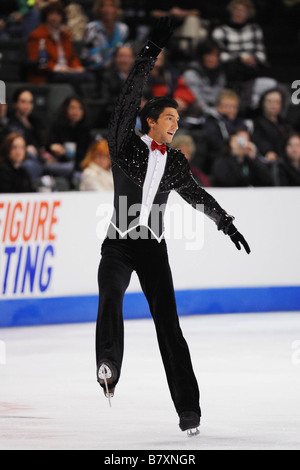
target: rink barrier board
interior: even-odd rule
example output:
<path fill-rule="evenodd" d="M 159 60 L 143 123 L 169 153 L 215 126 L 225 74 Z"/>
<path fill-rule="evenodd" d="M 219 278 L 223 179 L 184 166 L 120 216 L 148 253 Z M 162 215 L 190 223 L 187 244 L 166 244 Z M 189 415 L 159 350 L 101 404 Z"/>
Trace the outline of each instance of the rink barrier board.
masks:
<path fill-rule="evenodd" d="M 210 314 L 251 313 L 285 311 L 300 311 L 300 286 L 238 288 L 187 290 L 176 291 L 176 297 L 179 316 Z M 0 319 L 0 327 L 11 327 L 88 322 L 95 322 L 97 316 L 98 296 L 92 294 L 91 296 L 44 298 L 5 300 L 0 301 L 1 314 Z M 143 293 L 126 293 L 124 300 L 124 320 L 150 318 L 149 308 Z"/>
<path fill-rule="evenodd" d="M 300 220 L 296 215 L 300 213 L 300 188 L 212 188 L 209 192 L 236 217 L 236 225 L 245 236 L 251 248 L 250 257 L 243 250 L 238 251 L 228 238 L 217 231 L 215 225 L 200 211 L 196 211 L 176 193 L 171 193 L 165 215 L 167 245 L 178 305 L 179 315 L 214 314 L 251 312 L 300 311 L 300 249 L 299 238 Z M 0 195 L 0 327 L 95 321 L 97 313 L 98 295 L 97 273 L 102 245 L 111 216 L 113 193 L 81 192 Z M 125 319 L 149 317 L 149 308 L 141 291 L 138 276 L 134 272 L 125 297 L 124 310 Z"/>

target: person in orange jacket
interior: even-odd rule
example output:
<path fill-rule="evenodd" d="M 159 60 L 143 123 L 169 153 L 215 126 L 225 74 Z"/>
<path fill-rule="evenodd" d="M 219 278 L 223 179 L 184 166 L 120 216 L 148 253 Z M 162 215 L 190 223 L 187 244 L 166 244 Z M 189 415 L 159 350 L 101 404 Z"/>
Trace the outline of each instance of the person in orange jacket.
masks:
<path fill-rule="evenodd" d="M 29 35 L 27 45 L 29 62 L 32 64 L 28 79 L 30 83 L 63 82 L 67 82 L 75 85 L 79 83 L 91 81 L 91 76 L 85 70 L 75 52 L 73 48 L 71 36 L 68 30 L 64 28 L 65 16 L 64 6 L 59 2 L 55 2 L 47 5 L 41 12 L 41 25 Z"/>

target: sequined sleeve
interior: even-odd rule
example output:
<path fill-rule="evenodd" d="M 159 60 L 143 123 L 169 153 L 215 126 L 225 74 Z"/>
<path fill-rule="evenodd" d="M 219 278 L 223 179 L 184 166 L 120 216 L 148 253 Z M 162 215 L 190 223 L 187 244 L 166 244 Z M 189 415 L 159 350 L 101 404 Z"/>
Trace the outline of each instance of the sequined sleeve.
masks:
<path fill-rule="evenodd" d="M 140 106 L 143 89 L 151 70 L 154 66 L 157 55 L 162 50 L 149 41 L 139 54 L 136 59 L 133 67 L 123 87 L 114 109 L 112 117 L 109 126 L 109 131 L 108 138 L 110 153 L 112 161 L 116 161 L 120 155 L 124 146 L 134 132 L 136 121 Z"/>
<path fill-rule="evenodd" d="M 180 185 L 176 189 L 179 195 L 196 209 L 204 211 L 205 216 L 206 215 L 216 223 L 218 230 L 222 230 L 226 235 L 235 217 L 227 214 L 225 210 L 221 207 L 215 199 L 196 182 L 190 170 L 187 160 L 185 158 L 181 162 L 181 173 L 182 177 L 180 181 Z"/>

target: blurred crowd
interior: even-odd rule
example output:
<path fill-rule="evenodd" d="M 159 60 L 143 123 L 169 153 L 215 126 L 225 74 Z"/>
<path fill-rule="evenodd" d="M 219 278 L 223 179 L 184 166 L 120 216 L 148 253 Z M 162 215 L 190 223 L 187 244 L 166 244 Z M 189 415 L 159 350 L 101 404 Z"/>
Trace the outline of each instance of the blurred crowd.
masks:
<path fill-rule="evenodd" d="M 141 106 L 151 97 L 166 95 L 176 99 L 181 120 L 171 147 L 180 148 L 188 160 L 195 179 L 204 187 L 300 186 L 300 105 L 291 102 L 292 83 L 300 78 L 296 73 L 300 47 L 300 0 L 242 0 L 156 1 L 146 2 L 139 0 L 69 0 L 65 1 L 27 0 L 0 0 L 0 81 L 5 70 L 4 52 L 7 45 L 20 47 L 23 52 L 20 76 L 6 83 L 8 103 L 0 103 L 0 193 L 47 191 L 108 191 L 113 189 L 113 184 L 107 137 L 108 122 L 116 99 L 130 71 L 137 53 L 144 43 L 158 17 L 168 15 L 173 17 L 174 33 L 167 47 L 159 56 L 144 91 Z M 48 88 L 60 94 L 59 106 L 51 113 L 38 109 L 39 92 Z M 140 132 L 138 118 L 135 132 Z"/>

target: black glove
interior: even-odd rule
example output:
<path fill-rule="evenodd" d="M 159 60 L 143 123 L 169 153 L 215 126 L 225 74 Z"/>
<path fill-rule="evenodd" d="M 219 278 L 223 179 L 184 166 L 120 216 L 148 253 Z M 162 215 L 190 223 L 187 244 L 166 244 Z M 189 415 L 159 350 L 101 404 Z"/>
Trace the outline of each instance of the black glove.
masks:
<path fill-rule="evenodd" d="M 232 223 L 229 229 L 228 234 L 238 250 L 241 250 L 241 245 L 242 245 L 247 253 L 248 254 L 250 254 L 251 251 L 249 246 L 242 234 L 239 232 L 233 224 Z"/>
<path fill-rule="evenodd" d="M 150 35 L 149 40 L 155 44 L 157 46 L 162 49 L 167 43 L 169 39 L 173 33 L 172 21 L 170 17 L 166 16 L 158 19 L 154 25 L 153 29 Z"/>

